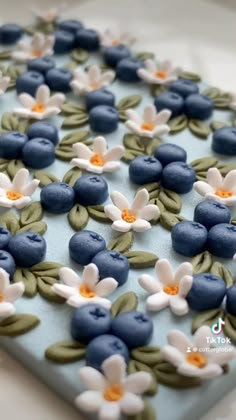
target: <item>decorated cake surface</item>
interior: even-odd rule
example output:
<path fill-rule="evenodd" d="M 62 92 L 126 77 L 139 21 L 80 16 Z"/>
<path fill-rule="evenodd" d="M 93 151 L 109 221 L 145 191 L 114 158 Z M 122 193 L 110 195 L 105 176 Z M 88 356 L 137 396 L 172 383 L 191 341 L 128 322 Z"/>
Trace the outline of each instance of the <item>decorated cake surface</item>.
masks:
<path fill-rule="evenodd" d="M 136 420 L 186 420 L 198 418 L 225 393 L 236 385 L 236 287 L 235 283 L 236 229 L 235 209 L 236 201 L 236 142 L 235 95 L 205 85 L 200 76 L 177 67 L 148 51 L 136 51 L 134 35 L 110 29 L 102 33 L 87 27 L 77 19 L 64 20 L 57 9 L 46 12 L 37 12 L 33 24 L 24 28 L 17 24 L 5 24 L 0 27 L 1 58 L 0 91 L 1 97 L 0 178 L 0 344 L 10 352 L 83 413 L 104 420 L 124 418 Z"/>

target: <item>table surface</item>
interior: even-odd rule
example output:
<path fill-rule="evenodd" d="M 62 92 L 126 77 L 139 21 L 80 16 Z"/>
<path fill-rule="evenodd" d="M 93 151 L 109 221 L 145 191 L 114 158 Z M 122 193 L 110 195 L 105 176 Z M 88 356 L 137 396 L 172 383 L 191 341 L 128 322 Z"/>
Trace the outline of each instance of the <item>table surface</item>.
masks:
<path fill-rule="evenodd" d="M 181 64 L 184 68 L 201 73 L 205 81 L 226 90 L 236 91 L 235 75 L 236 71 L 235 46 L 236 32 L 236 5 L 235 0 L 225 2 L 224 6 L 215 1 L 186 0 L 167 0 L 163 2 L 155 0 L 145 0 L 145 7 L 142 0 L 93 0 L 89 1 L 67 0 L 67 15 L 80 18 L 87 24 L 99 29 L 106 27 L 108 21 L 111 28 L 118 21 L 135 33 L 140 37 L 139 46 L 154 52 L 162 59 L 169 58 L 176 64 Z M 82 420 L 81 416 L 70 406 L 59 398 L 28 371 L 0 349 L 0 397 L 1 417 L 10 420 Z M 218 403 L 202 420 L 234 420 L 236 409 L 236 390 L 232 390 L 230 394 Z M 17 11 L 17 20 L 27 23 L 30 18 L 30 8 L 33 4 L 33 0 L 21 0 L 20 7 Z M 16 3 L 15 0 L 7 0 L 1 8 L 1 22 L 14 21 L 14 16 L 12 12 Z M 58 0 L 40 0 L 40 7 L 45 10 L 48 5 L 59 4 Z"/>

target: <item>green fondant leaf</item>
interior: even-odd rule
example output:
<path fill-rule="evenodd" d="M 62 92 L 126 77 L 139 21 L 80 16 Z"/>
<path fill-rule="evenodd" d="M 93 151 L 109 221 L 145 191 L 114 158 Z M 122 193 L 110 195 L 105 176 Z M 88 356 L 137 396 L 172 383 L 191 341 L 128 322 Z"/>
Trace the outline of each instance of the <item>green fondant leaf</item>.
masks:
<path fill-rule="evenodd" d="M 215 166 L 218 164 L 218 160 L 216 158 L 212 157 L 207 157 L 203 158 L 197 159 L 191 162 L 191 165 L 192 167 L 198 175 L 199 172 L 206 171 L 210 168 Z"/>
<path fill-rule="evenodd" d="M 39 277 L 52 277 L 56 279 L 60 278 L 59 277 L 59 269 L 63 266 L 60 264 L 55 262 L 51 262 L 45 261 L 47 262 L 42 262 L 31 267 L 30 271 L 38 278 Z"/>
<path fill-rule="evenodd" d="M 144 188 L 148 191 L 150 200 L 158 198 L 160 193 L 160 184 L 157 182 L 151 182 L 153 183 L 146 184 L 139 188 L 139 190 L 143 189 Z M 162 202 L 163 206 L 165 205 Z"/>
<path fill-rule="evenodd" d="M 86 109 L 81 107 L 81 106 L 73 102 L 65 102 L 61 107 L 61 112 L 66 115 L 83 114 L 87 113 L 86 112 Z"/>
<path fill-rule="evenodd" d="M 192 72 L 190 72 L 185 71 L 181 73 L 180 78 L 183 79 L 190 80 L 194 82 L 199 82 L 201 81 L 201 77 L 197 74 Z"/>
<path fill-rule="evenodd" d="M 167 210 L 172 213 L 176 213 L 176 214 L 180 212 L 182 206 L 182 202 L 180 196 L 176 193 L 167 189 L 162 189 L 158 197 L 160 201 L 161 201 L 165 208 Z"/>
<path fill-rule="evenodd" d="M 156 379 L 151 369 L 151 368 L 144 364 L 131 359 L 128 366 L 128 373 L 131 374 L 138 372 L 147 372 L 152 378 L 152 382 L 149 388 L 145 393 L 146 395 L 153 396 L 157 393 L 158 388 Z"/>
<path fill-rule="evenodd" d="M 24 295 L 28 297 L 34 297 L 37 293 L 37 280 L 35 275 L 27 269 L 23 268 L 17 268 L 14 274 L 13 279 L 14 282 L 23 282 L 25 286 L 25 290 Z"/>
<path fill-rule="evenodd" d="M 185 115 L 181 115 L 174 118 L 172 118 L 169 122 L 168 120 L 168 124 L 170 128 L 170 134 L 175 134 L 182 131 L 187 128 L 188 124 L 188 120 L 186 116 Z"/>
<path fill-rule="evenodd" d="M 152 253 L 141 251 L 129 251 L 124 253 L 124 254 L 128 259 L 131 268 L 137 268 L 135 269 L 154 267 L 156 262 L 158 259 L 157 255 L 156 255 Z"/>
<path fill-rule="evenodd" d="M 168 89 L 163 85 L 154 84 L 150 86 L 150 94 L 154 97 L 156 97 L 165 92 Z"/>
<path fill-rule="evenodd" d="M 32 232 L 37 233 L 41 235 L 43 235 L 47 230 L 47 224 L 43 221 L 39 221 L 37 222 L 29 223 L 29 224 L 24 226 L 18 230 L 18 233 L 28 232 Z"/>
<path fill-rule="evenodd" d="M 79 231 L 83 229 L 87 224 L 88 223 L 89 215 L 87 209 L 81 205 L 77 204 L 70 210 L 70 211 L 68 214 L 68 220 L 71 226 L 74 230 Z"/>
<path fill-rule="evenodd" d="M 211 268 L 213 263 L 213 259 L 211 254 L 207 251 L 204 251 L 204 252 L 197 255 L 192 259 L 193 270 L 195 274 L 201 274 L 199 273 L 209 272 Z"/>
<path fill-rule="evenodd" d="M 62 128 L 72 129 L 75 128 L 79 128 L 83 126 L 87 125 L 89 119 L 88 114 L 84 112 L 79 112 L 81 113 L 74 114 L 67 117 L 63 120 Z"/>
<path fill-rule="evenodd" d="M 123 111 L 128 109 L 137 107 L 140 103 L 142 100 L 142 96 L 138 95 L 132 95 L 123 98 L 118 102 L 117 107 L 118 111 Z"/>
<path fill-rule="evenodd" d="M 145 61 L 149 59 L 153 59 L 152 60 L 155 58 L 155 54 L 151 52 L 144 52 L 146 51 L 142 52 L 144 51 L 140 52 L 136 54 L 136 58 L 141 61 Z"/>
<path fill-rule="evenodd" d="M 209 125 L 204 122 L 200 120 L 196 120 L 192 119 L 188 121 L 188 126 L 191 132 L 196 136 L 201 139 L 207 139 L 211 131 Z"/>
<path fill-rule="evenodd" d="M 23 28 L 25 33 L 29 35 L 33 35 L 36 31 L 36 27 L 31 25 L 28 25 Z"/>
<path fill-rule="evenodd" d="M 7 168 L 7 173 L 12 180 L 16 174 L 20 169 L 25 167 L 22 161 L 18 160 L 10 160 L 8 165 Z"/>
<path fill-rule="evenodd" d="M 49 360 L 58 363 L 63 363 L 61 364 L 69 363 L 81 360 L 85 357 L 86 350 L 86 346 L 83 344 L 79 342 L 75 341 L 63 341 L 54 344 L 49 347 L 48 348 L 45 353 L 45 357 Z"/>
<path fill-rule="evenodd" d="M 159 209 L 161 213 L 165 212 L 165 208 L 162 202 L 157 198 L 154 198 L 150 199 L 149 203 L 158 206 Z M 151 223 L 154 224 L 155 224 L 159 221 L 160 217 L 159 215 L 157 219 L 152 219 Z"/>
<path fill-rule="evenodd" d="M 40 202 L 34 202 L 22 210 L 20 218 L 20 222 L 22 226 L 27 225 L 36 222 L 41 221 L 43 217 L 43 210 L 42 206 Z"/>
<path fill-rule="evenodd" d="M 0 160 L 0 172 L 5 172 L 9 163 L 9 160 L 1 159 Z"/>
<path fill-rule="evenodd" d="M 202 312 L 201 312 L 194 317 L 192 321 L 192 334 L 194 334 L 196 330 L 202 326 L 203 325 L 211 326 L 214 322 L 215 324 L 220 316 L 222 319 L 224 314 L 222 309 L 217 309 L 219 308 L 215 309 L 209 310 Z"/>
<path fill-rule="evenodd" d="M 143 152 L 144 155 L 145 148 L 143 144 L 142 144 L 139 136 L 132 134 L 125 134 L 123 138 L 123 143 L 125 148 L 130 150 L 133 151 Z"/>
<path fill-rule="evenodd" d="M 201 94 L 205 96 L 207 96 L 211 99 L 213 100 L 219 96 L 221 92 L 220 89 L 219 89 L 215 87 L 210 87 L 206 89 L 205 89 Z"/>
<path fill-rule="evenodd" d="M 162 144 L 162 140 L 159 138 L 153 138 L 155 139 L 150 139 L 148 144 L 145 149 L 145 154 L 149 155 L 153 155 L 155 150 Z"/>
<path fill-rule="evenodd" d="M 133 292 L 127 292 L 119 297 L 113 303 L 111 307 L 111 313 L 113 317 L 115 317 L 124 312 L 133 311 L 131 310 L 136 310 L 138 305 L 138 300 L 137 295 Z"/>
<path fill-rule="evenodd" d="M 127 118 L 125 109 L 124 111 L 119 111 L 119 118 L 121 122 L 126 122 Z"/>
<path fill-rule="evenodd" d="M 58 182 L 60 181 L 55 175 L 48 172 L 47 171 L 39 170 L 34 173 L 34 177 L 40 181 L 40 187 L 43 187 L 53 182 Z"/>
<path fill-rule="evenodd" d="M 42 277 L 38 277 L 37 281 L 38 289 L 39 294 L 45 299 L 51 302 L 58 303 L 63 303 L 66 301 L 62 297 L 58 295 L 53 291 L 52 286 L 56 281 L 57 280 L 53 277 L 43 276 Z"/>
<path fill-rule="evenodd" d="M 17 314 L 9 317 L 0 322 L 0 335 L 2 336 L 6 336 L 13 337 L 24 334 L 35 328 L 40 322 L 39 318 L 33 315 L 27 314 Z"/>
<path fill-rule="evenodd" d="M 226 266 L 219 262 L 214 262 L 211 268 L 211 273 L 220 277 L 225 281 L 227 287 L 229 287 L 233 285 L 234 281 L 233 282 L 233 277 L 231 273 L 227 268 Z"/>
<path fill-rule="evenodd" d="M 17 131 L 18 129 L 19 119 L 14 114 L 6 112 L 6 113 L 3 114 L 1 120 L 1 127 L 6 130 L 9 131 Z"/>
<path fill-rule="evenodd" d="M 161 355 L 160 348 L 155 346 L 144 346 L 135 349 L 131 351 L 131 356 L 134 360 L 142 363 L 150 367 L 152 367 L 159 363 L 164 359 Z"/>
<path fill-rule="evenodd" d="M 233 342 L 236 342 L 236 317 L 232 315 L 228 314 L 226 314 L 224 318 L 225 324 L 224 328 L 224 332 L 225 336 L 229 337 Z"/>
<path fill-rule="evenodd" d="M 87 61 L 89 57 L 89 53 L 87 51 L 80 48 L 76 48 L 78 49 L 74 49 L 71 54 L 71 58 L 78 63 L 83 63 Z"/>
<path fill-rule="evenodd" d="M 118 236 L 114 239 L 109 242 L 107 248 L 109 250 L 113 250 L 122 253 L 128 251 L 131 247 L 133 243 L 134 239 L 134 236 L 132 232 L 128 232 Z"/>
<path fill-rule="evenodd" d="M 155 375 L 158 382 L 164 385 L 175 388 L 187 388 L 197 386 L 201 384 L 201 380 L 199 378 L 195 378 L 184 376 L 181 375 L 177 373 L 176 368 L 171 365 L 167 362 L 163 361 L 163 362 L 157 364 L 153 369 Z"/>
<path fill-rule="evenodd" d="M 217 121 L 213 121 L 210 123 L 210 127 L 212 131 L 216 131 L 217 130 L 228 126 L 228 124 L 224 122 Z"/>
<path fill-rule="evenodd" d="M 235 170 L 236 168 L 236 163 L 224 164 L 220 162 L 216 165 L 216 166 L 219 170 L 222 176 L 226 176 L 231 170 Z"/>
<path fill-rule="evenodd" d="M 56 148 L 55 153 L 56 157 L 60 160 L 66 161 L 70 161 L 71 159 L 75 157 L 75 154 L 71 146 L 60 146 L 60 145 Z"/>
<path fill-rule="evenodd" d="M 4 51 L 0 51 L 0 60 L 7 60 L 11 58 L 12 52 L 11 50 L 2 50 Z"/>
<path fill-rule="evenodd" d="M 127 420 L 157 420 L 157 415 L 154 408 L 153 407 L 149 402 L 144 400 L 144 409 L 141 413 L 134 415 L 131 416 L 127 416 Z"/>
<path fill-rule="evenodd" d="M 9 210 L 10 211 L 7 211 L 0 216 L 0 224 L 7 228 L 12 234 L 16 234 L 16 232 L 20 229 L 19 222 L 15 215 Z"/>
<path fill-rule="evenodd" d="M 64 182 L 73 187 L 76 181 L 81 177 L 82 173 L 81 169 L 77 168 L 78 167 L 74 167 L 67 172 L 66 172 L 63 178 L 63 182 Z"/>
<path fill-rule="evenodd" d="M 104 206 L 100 205 L 95 205 L 97 206 L 88 206 L 87 209 L 89 216 L 93 219 L 100 222 L 105 223 L 111 223 L 111 221 L 109 217 L 106 214 L 104 210 Z"/>
<path fill-rule="evenodd" d="M 74 144 L 79 142 L 86 143 L 86 141 L 90 135 L 91 134 L 87 131 L 83 130 L 84 131 L 77 131 L 68 134 L 63 137 L 59 144 L 59 147 L 64 146 L 71 146 Z"/>
<path fill-rule="evenodd" d="M 215 108 L 219 109 L 223 109 L 224 110 L 229 109 L 231 103 L 231 99 L 230 95 L 226 94 L 222 94 L 215 99 L 214 100 L 214 104 Z"/>
<path fill-rule="evenodd" d="M 124 156 L 123 154 L 122 160 L 127 163 L 131 162 L 134 159 L 139 156 L 143 155 L 145 153 L 136 150 L 126 149 L 125 148 Z"/>
<path fill-rule="evenodd" d="M 14 88 L 15 86 L 16 80 L 25 70 L 25 66 L 20 66 L 13 64 L 7 67 L 5 74 L 10 77 L 10 84 L 8 88 Z M 24 121 L 24 122 L 26 125 L 28 124 L 27 121 Z M 18 131 L 22 131 L 24 130 L 20 130 Z M 23 120 L 21 121 L 23 122 Z"/>
<path fill-rule="evenodd" d="M 175 214 L 168 212 L 165 211 L 161 213 L 160 218 L 160 223 L 164 228 L 169 230 L 171 231 L 174 226 L 178 223 L 184 220 L 185 220 L 185 218 L 178 214 Z"/>

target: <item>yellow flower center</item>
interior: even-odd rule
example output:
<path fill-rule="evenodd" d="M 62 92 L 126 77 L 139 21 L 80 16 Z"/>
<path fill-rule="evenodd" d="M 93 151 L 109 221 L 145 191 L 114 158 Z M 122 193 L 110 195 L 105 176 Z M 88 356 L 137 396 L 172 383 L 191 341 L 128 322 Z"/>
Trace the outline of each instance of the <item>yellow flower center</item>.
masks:
<path fill-rule="evenodd" d="M 135 215 L 132 211 L 128 209 L 124 209 L 121 214 L 122 219 L 128 223 L 134 223 L 137 219 Z"/>
<path fill-rule="evenodd" d="M 141 128 L 142 130 L 151 131 L 153 130 L 155 126 L 154 125 L 154 124 L 146 122 L 144 122 L 141 126 Z"/>
<path fill-rule="evenodd" d="M 167 72 L 163 70 L 160 70 L 156 72 L 155 75 L 156 78 L 166 79 L 168 74 L 167 73 Z"/>
<path fill-rule="evenodd" d="M 115 39 L 112 41 L 112 46 L 118 46 L 120 44 L 119 40 Z"/>
<path fill-rule="evenodd" d="M 36 103 L 31 109 L 33 112 L 42 113 L 45 111 L 45 105 L 41 103 Z"/>
<path fill-rule="evenodd" d="M 0 303 L 4 301 L 4 295 L 0 293 Z"/>
<path fill-rule="evenodd" d="M 14 201 L 19 199 L 24 196 L 23 195 L 23 194 L 10 190 L 9 189 L 6 193 L 7 198 L 10 200 Z"/>
<path fill-rule="evenodd" d="M 103 395 L 104 399 L 110 402 L 114 402 L 118 401 L 122 398 L 124 394 L 124 390 L 120 385 L 116 384 L 113 385 L 107 388 Z"/>
<path fill-rule="evenodd" d="M 95 153 L 90 159 L 90 161 L 93 165 L 102 167 L 103 165 L 104 167 L 104 160 L 102 156 L 98 153 Z"/>
<path fill-rule="evenodd" d="M 186 361 L 191 364 L 197 367 L 198 368 L 202 368 L 206 366 L 207 365 L 207 361 L 206 357 L 202 355 L 202 354 L 198 352 L 193 352 L 195 353 L 191 353 L 186 356 Z"/>
<path fill-rule="evenodd" d="M 95 90 L 99 89 L 100 85 L 99 87 L 99 83 L 94 83 L 90 84 L 91 89 Z"/>
<path fill-rule="evenodd" d="M 42 51 L 38 49 L 39 50 L 33 50 L 32 52 L 32 56 L 38 58 L 36 57 L 41 57 L 42 55 Z"/>
<path fill-rule="evenodd" d="M 163 290 L 166 294 L 171 295 L 177 295 L 179 291 L 179 285 L 177 284 L 172 284 L 174 285 L 169 285 L 164 287 Z"/>
<path fill-rule="evenodd" d="M 81 296 L 85 297 L 86 298 L 94 298 L 96 295 L 96 293 L 89 288 L 86 284 L 82 284 L 80 287 L 79 291 Z"/>
<path fill-rule="evenodd" d="M 215 195 L 216 195 L 222 198 L 228 198 L 233 196 L 233 192 L 231 191 L 224 191 L 219 189 L 215 191 Z"/>

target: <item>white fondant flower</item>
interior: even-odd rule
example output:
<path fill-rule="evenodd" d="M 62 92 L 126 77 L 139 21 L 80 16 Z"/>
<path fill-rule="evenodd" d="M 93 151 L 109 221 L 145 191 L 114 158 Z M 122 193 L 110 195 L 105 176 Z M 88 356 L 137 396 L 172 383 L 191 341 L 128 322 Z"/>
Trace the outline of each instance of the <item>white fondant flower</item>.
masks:
<path fill-rule="evenodd" d="M 158 206 L 152 204 L 148 204 L 149 198 L 149 194 L 146 188 L 138 191 L 130 207 L 128 200 L 119 192 L 115 191 L 111 193 L 111 197 L 113 204 L 106 205 L 104 208 L 104 211 L 113 222 L 112 227 L 114 230 L 122 232 L 127 232 L 131 230 L 138 232 L 143 232 L 151 228 L 151 224 L 148 222 L 151 220 L 159 217 L 160 213 Z"/>
<path fill-rule="evenodd" d="M 155 269 L 157 278 L 153 278 L 152 276 L 145 274 L 141 275 L 138 281 L 141 286 L 142 287 L 151 294 L 147 299 L 146 304 L 148 310 L 153 311 L 160 311 L 170 305 L 172 312 L 179 316 L 187 314 L 189 308 L 186 297 L 191 288 L 193 279 L 192 277 L 193 271 L 192 265 L 187 262 L 180 264 L 175 274 L 173 272 L 168 260 L 162 259 L 156 263 Z"/>
<path fill-rule="evenodd" d="M 136 42 L 136 38 L 132 36 L 133 35 L 128 32 L 123 32 L 117 29 L 106 29 L 100 36 L 101 45 L 105 47 L 108 47 L 122 45 L 131 46 Z"/>
<path fill-rule="evenodd" d="M 22 40 L 18 42 L 16 49 L 12 54 L 13 60 L 24 63 L 36 58 L 44 56 L 49 56 L 53 54 L 54 36 L 50 35 L 47 36 L 41 33 L 36 33 L 33 38 L 30 42 Z"/>
<path fill-rule="evenodd" d="M 25 288 L 23 282 L 18 282 L 12 285 L 10 283 L 9 275 L 6 271 L 1 268 L 0 269 L 0 318 L 5 318 L 14 314 L 15 312 L 15 308 L 13 304 L 13 302 L 22 296 L 24 292 Z"/>
<path fill-rule="evenodd" d="M 201 326 L 194 335 L 193 344 L 189 341 L 185 334 L 178 330 L 172 330 L 168 335 L 168 341 L 169 345 L 164 346 L 162 349 L 162 354 L 166 360 L 176 367 L 178 373 L 185 376 L 196 377 L 204 379 L 211 378 L 223 374 L 222 366 L 231 360 L 236 357 L 236 353 L 234 348 L 230 346 L 227 346 L 227 350 L 219 352 L 210 347 L 209 341 L 212 337 L 211 329 L 207 326 Z"/>
<path fill-rule="evenodd" d="M 178 78 L 182 71 L 181 69 L 177 67 L 177 68 L 172 67 L 171 63 L 170 61 L 166 61 L 158 63 L 151 59 L 149 59 L 145 61 L 145 67 L 137 71 L 139 77 L 148 83 L 153 84 L 165 85 L 170 83 L 174 81 Z"/>
<path fill-rule="evenodd" d="M 85 94 L 91 91 L 106 87 L 114 80 L 115 76 L 115 72 L 111 70 L 102 72 L 100 67 L 96 65 L 91 65 L 87 72 L 79 68 L 74 71 L 74 78 L 70 84 L 75 93 L 80 94 Z"/>
<path fill-rule="evenodd" d="M 36 17 L 40 22 L 47 23 L 52 23 L 56 22 L 59 18 L 61 13 L 66 7 L 65 3 L 64 5 L 63 3 L 62 5 L 45 10 L 40 10 L 36 8 L 32 8 L 32 11 Z"/>
<path fill-rule="evenodd" d="M 212 199 L 218 201 L 219 201 L 228 206 L 236 206 L 236 170 L 232 170 L 223 178 L 220 172 L 217 168 L 209 168 L 207 174 L 207 178 L 206 182 L 202 181 L 198 181 L 194 183 L 194 189 L 201 195 L 208 199 Z"/>
<path fill-rule="evenodd" d="M 0 206 L 9 208 L 14 207 L 21 209 L 27 205 L 31 202 L 31 196 L 37 188 L 39 184 L 39 180 L 35 179 L 28 183 L 29 177 L 29 170 L 23 168 L 18 171 L 14 177 L 12 183 L 8 176 L 3 173 L 0 173 Z"/>
<path fill-rule="evenodd" d="M 151 374 L 143 371 L 134 373 L 129 375 L 126 374 L 126 364 L 122 356 L 118 355 L 113 355 L 104 361 L 102 365 L 102 370 L 104 374 L 93 368 L 88 366 L 84 367 L 79 370 L 79 376 L 80 380 L 89 390 L 82 393 L 76 398 L 75 403 L 78 408 L 88 413 L 94 413 L 98 412 L 98 416 L 100 420 L 118 420 L 122 413 L 126 415 L 135 415 L 144 410 L 144 404 L 141 396 L 149 387 L 152 382 Z"/>
<path fill-rule="evenodd" d="M 19 116 L 23 118 L 30 118 L 38 120 L 41 120 L 49 118 L 59 114 L 61 111 L 61 106 L 65 100 L 65 96 L 61 93 L 57 93 L 51 96 L 50 95 L 50 90 L 47 85 L 41 85 L 37 90 L 35 98 L 27 93 L 23 93 L 18 96 L 19 100 L 24 108 L 18 108 L 14 109 L 14 113 Z"/>
<path fill-rule="evenodd" d="M 126 112 L 127 120 L 125 124 L 128 129 L 135 134 L 139 135 L 139 136 L 152 138 L 156 136 L 167 134 L 171 130 L 167 124 L 168 120 L 169 120 L 171 115 L 171 111 L 165 109 L 157 113 L 156 109 L 154 105 L 149 105 L 144 108 L 143 117 L 140 116 L 137 111 L 129 108 Z"/>
<path fill-rule="evenodd" d="M 230 108 L 235 111 L 236 111 L 236 93 L 235 93 L 231 95 L 231 99 Z"/>
<path fill-rule="evenodd" d="M 6 76 L 3 76 L 2 71 L 0 71 L 0 96 L 4 94 L 8 87 L 10 83 L 10 77 Z"/>
<path fill-rule="evenodd" d="M 107 277 L 99 281 L 99 274 L 97 266 L 91 263 L 85 267 L 81 279 L 72 269 L 65 267 L 61 268 L 59 274 L 63 284 L 55 283 L 52 287 L 55 293 L 67 299 L 67 303 L 72 306 L 78 307 L 84 304 L 92 303 L 93 304 L 99 304 L 108 309 L 111 307 L 111 302 L 107 299 L 105 297 L 111 294 L 117 287 L 118 283 L 114 278 Z"/>
<path fill-rule="evenodd" d="M 71 163 L 80 168 L 95 173 L 100 174 L 104 172 L 112 172 L 117 171 L 120 167 L 120 160 L 124 153 L 124 146 L 118 146 L 113 148 L 108 151 L 107 148 L 107 143 L 104 137 L 98 135 L 93 141 L 92 150 L 84 144 L 79 142 L 73 145 L 73 149 L 77 157 L 72 159 Z"/>

